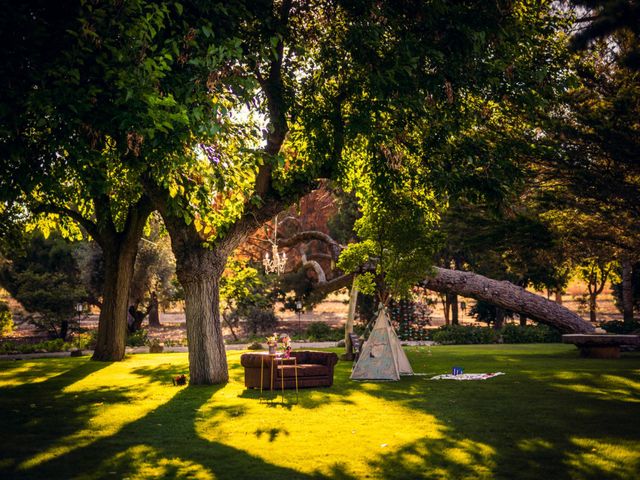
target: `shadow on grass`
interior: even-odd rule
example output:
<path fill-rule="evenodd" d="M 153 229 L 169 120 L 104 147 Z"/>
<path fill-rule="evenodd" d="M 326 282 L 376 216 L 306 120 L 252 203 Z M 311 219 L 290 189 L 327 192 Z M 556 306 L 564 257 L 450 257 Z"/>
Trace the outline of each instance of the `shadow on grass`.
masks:
<path fill-rule="evenodd" d="M 640 404 L 628 400 L 637 397 L 637 369 L 639 357 L 626 358 L 619 362 L 593 361 L 575 358 L 563 350 L 556 358 L 550 352 L 537 355 L 523 350 L 506 376 L 482 382 L 436 382 L 424 377 L 410 377 L 394 383 L 358 383 L 349 381 L 350 363 L 340 362 L 336 369 L 336 382 L 332 388 L 317 390 L 300 390 L 300 404 L 287 407 L 312 410 L 320 406 L 354 403 L 349 397 L 354 394 L 376 397 L 413 411 L 434 416 L 438 423 L 440 435 L 402 443 L 381 453 L 369 462 L 371 476 L 384 479 L 453 478 L 474 478 L 633 479 L 640 465 L 633 455 L 639 440 L 636 424 Z M 4 469 L 8 478 L 71 478 L 81 473 L 88 478 L 183 478 L 194 477 L 224 479 L 260 478 L 319 479 L 350 479 L 348 464 L 335 464 L 327 475 L 317 473 L 305 474 L 291 468 L 276 465 L 240 449 L 202 438 L 195 427 L 204 418 L 216 417 L 215 422 L 221 424 L 246 413 L 241 405 L 229 407 L 209 401 L 222 387 L 180 387 L 175 396 L 141 418 L 126 425 L 114 434 L 24 470 Z M 439 374 L 463 356 L 469 368 L 502 367 L 503 352 L 488 351 L 483 354 L 441 357 L 416 351 L 409 354 L 417 371 L 433 370 Z M 90 415 L 79 408 L 73 416 L 61 411 L 59 420 L 40 414 L 41 425 L 50 433 L 70 422 L 68 430 L 83 429 Z M 89 362 L 84 373 L 77 367 L 38 385 L 57 392 L 103 365 Z M 130 371 L 157 383 L 166 383 L 176 368 L 167 363 L 158 367 L 140 367 Z M 122 401 L 122 391 L 84 393 L 78 397 L 79 406 L 107 395 L 107 401 Z M 288 434 L 283 429 L 266 429 L 247 432 L 252 439 L 261 437 L 272 442 Z M 39 393 L 37 385 L 24 385 L 11 392 L 23 400 Z M 33 444 L 41 448 L 39 427 L 32 425 L 29 431 Z M 236 367 L 236 358 L 229 368 L 234 381 L 241 381 L 242 370 Z M 259 391 L 247 390 L 240 397 L 258 401 Z M 603 382 L 608 382 L 622 393 L 618 398 L 610 394 Z M 375 425 L 376 419 L 370 418 L 376 428 L 389 429 L 394 425 Z M 331 432 L 327 432 L 327 441 L 331 441 Z M 557 372 L 570 372 L 564 377 Z"/>
<path fill-rule="evenodd" d="M 397 450 L 381 455 L 369 464 L 379 478 L 471 478 L 636 479 L 640 470 L 640 435 L 636 426 L 640 415 L 640 378 L 637 374 L 640 356 L 629 355 L 617 362 L 580 359 L 572 352 L 564 352 L 557 356 L 522 353 L 516 365 L 506 376 L 480 382 L 430 381 L 424 377 L 405 378 L 394 384 L 384 384 L 383 388 L 369 387 L 369 395 L 397 401 L 408 408 L 431 414 L 444 426 L 445 438 L 423 439 L 403 445 Z M 493 354 L 476 360 L 472 365 L 495 365 L 502 355 Z M 411 358 L 414 364 L 425 366 L 425 359 L 415 353 Z M 441 363 L 432 360 L 436 367 L 446 371 Z M 402 391 L 411 392 L 403 400 Z"/>
<path fill-rule="evenodd" d="M 203 439 L 196 430 L 195 425 L 205 414 L 216 413 L 221 417 L 219 421 L 245 414 L 240 407 L 213 406 L 209 409 L 203 407 L 222 386 L 210 387 L 192 386 L 188 387 L 174 387 L 180 389 L 174 397 L 140 419 L 126 425 L 114 435 L 101 438 L 90 444 L 49 459 L 29 468 L 7 470 L 7 478 L 17 479 L 24 478 L 73 478 L 81 474 L 83 478 L 106 479 L 130 477 L 145 478 L 209 478 L 219 480 L 231 480 L 248 478 L 325 479 L 351 479 L 340 465 L 336 465 L 330 477 L 319 474 L 305 474 L 294 469 L 275 465 L 244 451 L 213 441 Z M 259 438 L 264 435 L 271 443 L 281 435 L 289 435 L 285 430 L 273 429 L 253 432 Z M 170 371 L 168 367 L 159 369 L 149 377 L 155 381 L 163 381 Z M 81 416 L 72 428 L 81 428 L 85 421 Z M 133 370 L 134 374 L 141 375 L 148 371 L 145 367 Z M 69 379 L 67 385 L 75 380 Z"/>
<path fill-rule="evenodd" d="M 89 362 L 84 359 L 53 362 L 56 374 L 43 381 L 31 383 L 22 383 L 16 386 L 10 386 L 0 389 L 0 415 L 3 433 L 0 437 L 0 452 L 17 451 L 12 432 L 20 432 L 21 443 L 18 456 L 11 461 L 5 460 L 0 466 L 0 473 L 6 467 L 18 464 L 54 444 L 61 437 L 72 434 L 86 427 L 91 418 L 91 414 L 89 406 L 97 402 L 119 402 L 125 399 L 122 391 L 112 390 L 108 392 L 96 391 L 77 393 L 64 393 L 65 388 L 110 365 L 109 363 Z M 41 375 L 45 372 L 48 361 L 41 361 L 43 366 L 35 365 L 32 374 Z M 31 376 L 26 372 L 15 375 L 16 382 L 28 381 Z M 67 403 L 58 400 L 67 396 L 73 398 L 73 410 L 69 411 Z"/>

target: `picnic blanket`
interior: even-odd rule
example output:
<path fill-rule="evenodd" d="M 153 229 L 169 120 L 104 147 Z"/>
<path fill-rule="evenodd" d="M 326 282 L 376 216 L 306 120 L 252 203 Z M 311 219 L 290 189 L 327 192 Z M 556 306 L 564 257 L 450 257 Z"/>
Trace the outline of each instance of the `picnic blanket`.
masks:
<path fill-rule="evenodd" d="M 499 375 L 504 375 L 504 372 L 495 372 L 493 373 L 466 373 L 454 375 L 452 374 L 444 374 L 431 377 L 431 380 L 441 380 L 446 379 L 463 381 L 461 380 L 484 380 L 495 377 Z"/>

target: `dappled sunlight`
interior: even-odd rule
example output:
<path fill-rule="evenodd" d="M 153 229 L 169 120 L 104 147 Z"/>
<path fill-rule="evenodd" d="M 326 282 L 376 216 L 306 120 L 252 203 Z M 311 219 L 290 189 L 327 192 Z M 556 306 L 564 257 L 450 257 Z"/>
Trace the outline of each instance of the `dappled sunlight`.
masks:
<path fill-rule="evenodd" d="M 337 392 L 333 389 L 299 390 L 299 404 L 295 404 L 295 391 L 285 390 L 285 405 L 280 404 L 280 396 L 272 403 L 260 402 L 257 391 L 255 401 L 247 403 L 246 398 L 238 395 L 245 387 L 237 382 L 231 382 L 212 396 L 211 400 L 198 410 L 195 429 L 199 436 L 211 442 L 219 442 L 282 467 L 294 467 L 304 473 L 330 475 L 337 471 L 359 477 L 366 473 L 366 460 L 373 461 L 381 453 L 392 454 L 407 444 L 427 439 L 435 443 L 446 436 L 446 429 L 434 416 L 403 406 L 401 402 L 386 400 L 377 395 L 390 384 L 354 384 L 355 389 L 346 392 Z M 466 445 L 450 454 L 459 457 L 471 458 Z M 220 403 L 223 399 L 225 407 L 221 408 Z"/>
<path fill-rule="evenodd" d="M 185 354 L 136 355 L 113 364 L 71 359 L 53 363 L 51 373 L 41 369 L 42 364 L 34 364 L 36 377 L 45 376 L 49 379 L 32 385 L 22 363 L 14 366 L 24 383 L 4 388 L 0 400 L 12 417 L 6 418 L 20 440 L 16 447 L 5 439 L 3 446 L 8 461 L 0 462 L 0 471 L 11 473 L 7 478 L 81 478 L 94 479 L 192 478 L 230 480 L 241 478 L 341 479 L 498 478 L 542 478 L 632 478 L 639 467 L 637 430 L 633 421 L 638 403 L 628 401 L 627 396 L 638 396 L 638 376 L 623 362 L 586 362 L 579 358 L 549 360 L 543 347 L 543 359 L 536 360 L 529 349 L 523 349 L 526 370 L 514 366 L 505 377 L 483 382 L 435 382 L 426 376 L 404 377 L 398 382 L 355 382 L 349 380 L 350 363 L 338 362 L 332 388 L 300 389 L 297 399 L 294 390 L 268 392 L 244 388 L 243 370 L 238 368 L 240 353 L 229 353 L 230 381 L 225 385 L 182 387 L 173 386 L 171 378 L 189 369 Z M 410 353 L 412 362 L 440 372 L 455 363 L 470 368 L 500 369 L 495 350 L 477 349 L 477 360 L 468 355 L 474 350 L 462 349 L 466 359 L 458 363 L 460 355 L 439 359 L 419 350 Z M 575 391 L 575 384 L 599 391 Z"/>
<path fill-rule="evenodd" d="M 608 441 L 585 438 L 575 437 L 570 440 L 578 449 L 578 451 L 568 453 L 566 462 L 570 468 L 571 477 L 579 480 L 596 478 L 619 479 L 628 479 L 637 478 L 640 471 L 640 452 L 637 447 L 637 442 L 623 441 L 619 439 L 612 439 Z"/>
<path fill-rule="evenodd" d="M 86 475 L 86 479 L 117 478 L 117 473 L 126 472 L 126 476 L 129 480 L 156 478 L 186 478 L 198 480 L 213 480 L 217 477 L 204 466 L 192 461 L 173 456 L 165 456 L 152 447 L 145 445 L 135 445 L 96 466 L 95 473 Z"/>
<path fill-rule="evenodd" d="M 493 478 L 496 465 L 496 451 L 492 447 L 485 443 L 457 437 L 450 431 L 447 436 L 439 439 L 425 438 L 414 441 L 401 446 L 393 451 L 379 453 L 376 459 L 370 462 L 375 477 L 382 478 L 441 478 L 445 479 L 454 478 L 471 478 L 476 479 Z"/>
<path fill-rule="evenodd" d="M 628 378 L 618 375 L 589 372 L 562 371 L 547 374 L 543 377 L 532 373 L 530 375 L 538 380 L 547 380 L 548 384 L 555 387 L 589 395 L 604 400 L 613 400 L 629 402 L 640 402 L 640 381 L 633 378 Z"/>
<path fill-rule="evenodd" d="M 97 372 L 92 373 L 65 387 L 57 397 L 74 397 L 91 391 L 91 401 L 83 400 L 77 407 L 77 414 L 81 414 L 88 419 L 82 427 L 70 435 L 62 436 L 53 444 L 20 464 L 19 469 L 29 469 L 57 457 L 87 446 L 101 439 L 114 435 L 127 425 L 144 417 L 176 395 L 181 389 L 156 385 L 148 376 L 132 375 L 130 362 L 126 361 L 111 364 Z"/>
<path fill-rule="evenodd" d="M 14 386 L 29 382 L 31 384 L 43 382 L 65 373 L 77 366 L 68 362 L 61 362 L 54 359 L 27 361 L 14 362 L 4 361 L 0 362 L 0 388 Z"/>
<path fill-rule="evenodd" d="M 553 445 L 549 441 L 539 438 L 534 438 L 530 439 L 523 439 L 517 443 L 518 448 L 523 451 L 529 453 L 533 453 L 546 450 L 553 448 Z"/>

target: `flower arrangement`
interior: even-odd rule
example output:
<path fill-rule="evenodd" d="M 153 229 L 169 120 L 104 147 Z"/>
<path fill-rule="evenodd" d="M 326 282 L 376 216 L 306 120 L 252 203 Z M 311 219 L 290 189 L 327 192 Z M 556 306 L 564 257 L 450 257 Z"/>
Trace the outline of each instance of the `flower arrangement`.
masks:
<path fill-rule="evenodd" d="M 274 332 L 273 335 L 269 336 L 266 338 L 268 347 L 269 347 L 269 353 L 271 354 L 275 354 L 278 342 L 278 335 Z"/>
<path fill-rule="evenodd" d="M 280 338 L 280 342 L 282 343 L 285 358 L 289 358 L 290 357 L 291 347 L 291 338 L 287 335 L 289 334 L 285 334 Z"/>
<path fill-rule="evenodd" d="M 273 335 L 266 337 L 268 347 L 269 347 L 269 354 L 275 354 L 277 350 L 278 344 L 282 345 L 283 352 L 286 358 L 289 358 L 291 349 L 291 339 L 288 334 L 284 334 L 279 337 L 276 332 Z"/>

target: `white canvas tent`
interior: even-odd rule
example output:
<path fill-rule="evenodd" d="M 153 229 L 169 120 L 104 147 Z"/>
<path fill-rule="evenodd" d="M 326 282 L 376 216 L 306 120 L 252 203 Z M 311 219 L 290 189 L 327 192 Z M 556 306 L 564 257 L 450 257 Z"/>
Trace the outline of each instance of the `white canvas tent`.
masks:
<path fill-rule="evenodd" d="M 399 380 L 400 375 L 413 375 L 413 370 L 394 330 L 385 308 L 381 308 L 371 334 L 362 348 L 358 361 L 354 367 L 350 379 L 355 380 Z"/>

